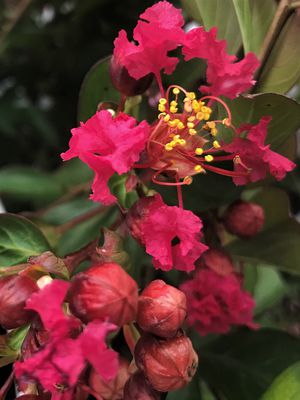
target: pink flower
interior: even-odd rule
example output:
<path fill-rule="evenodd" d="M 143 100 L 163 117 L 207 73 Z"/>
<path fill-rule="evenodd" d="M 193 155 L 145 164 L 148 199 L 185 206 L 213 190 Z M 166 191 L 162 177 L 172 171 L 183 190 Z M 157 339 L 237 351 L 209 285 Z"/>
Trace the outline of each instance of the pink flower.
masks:
<path fill-rule="evenodd" d="M 291 161 L 279 154 L 271 150 L 269 145 L 264 144 L 267 134 L 267 129 L 272 117 L 262 117 L 257 125 L 248 124 L 241 126 L 238 132 L 240 134 L 246 130 L 248 133 L 246 138 L 238 137 L 233 140 L 230 144 L 224 146 L 224 150 L 228 152 L 234 153 L 239 157 L 235 163 L 235 170 L 238 172 L 242 172 L 249 168 L 249 174 L 237 176 L 233 178 L 234 182 L 238 185 L 246 184 L 249 182 L 254 182 L 265 178 L 268 171 L 278 180 L 283 179 L 287 173 L 295 168 L 295 164 Z"/>
<path fill-rule="evenodd" d="M 178 58 L 169 56 L 168 52 L 177 48 L 179 44 L 183 44 L 184 32 L 181 27 L 183 26 L 184 22 L 181 11 L 177 9 L 171 4 L 166 1 L 160 1 L 142 13 L 133 34 L 133 38 L 139 44 L 137 45 L 128 41 L 126 32 L 121 30 L 117 39 L 115 40 L 114 57 L 119 60 L 120 64 L 125 66 L 131 76 L 137 80 L 151 73 L 158 77 L 162 68 L 168 75 L 173 72 L 178 62 Z"/>
<path fill-rule="evenodd" d="M 33 309 L 39 313 L 45 329 L 49 331 L 49 339 L 45 346 L 23 361 L 15 362 L 15 373 L 17 378 L 26 381 L 38 381 L 42 387 L 53 395 L 52 399 L 63 400 L 73 399 L 73 393 L 80 376 L 86 366 L 87 360 L 105 380 L 114 378 L 118 368 L 117 354 L 106 347 L 105 340 L 106 334 L 115 329 L 114 325 L 105 322 L 93 321 L 86 326 L 83 332 L 79 335 L 80 321 L 73 317 L 65 315 L 62 309 L 62 304 L 70 285 L 65 281 L 55 280 L 43 289 L 31 296 L 27 303 L 27 308 Z"/>
<path fill-rule="evenodd" d="M 212 270 L 199 270 L 193 279 L 189 280 L 182 284 L 180 288 L 184 291 L 187 297 L 188 313 L 187 321 L 190 326 L 194 326 L 197 331 L 202 335 L 206 335 L 210 333 L 227 333 L 230 329 L 232 325 L 245 325 L 252 329 L 259 327 L 252 321 L 255 303 L 252 297 L 246 292 L 242 291 L 240 279 L 234 274 L 222 276 Z"/>
<path fill-rule="evenodd" d="M 174 269 L 182 270 L 187 272 L 193 270 L 195 267 L 194 263 L 207 248 L 204 244 L 200 242 L 201 236 L 202 223 L 200 219 L 190 211 L 174 206 L 169 206 L 164 204 L 160 195 L 156 195 L 151 202 L 146 205 L 147 211 L 144 210 L 144 215 L 139 223 L 140 239 L 146 248 L 146 252 L 152 256 L 154 267 L 167 271 Z"/>
<path fill-rule="evenodd" d="M 111 194 L 108 186 L 108 182 L 111 176 L 116 172 L 122 174 L 129 171 L 132 166 L 139 158 L 139 154 L 143 149 L 149 133 L 149 126 L 145 120 L 137 125 L 137 121 L 133 118 L 123 113 L 119 113 L 114 119 L 108 111 L 99 111 L 85 123 L 81 123 L 80 127 L 72 129 L 72 137 L 69 144 L 69 150 L 61 155 L 64 161 L 75 157 L 79 158 L 95 171 L 95 177 L 92 188 L 93 192 L 91 198 L 95 201 L 99 201 L 105 204 L 110 204 L 115 201 L 115 197 Z"/>
<path fill-rule="evenodd" d="M 254 53 L 247 53 L 244 59 L 236 63 L 236 57 L 232 55 L 227 54 L 226 49 L 226 41 L 216 39 L 217 28 L 212 28 L 208 33 L 201 27 L 192 30 L 186 34 L 185 42 L 182 50 L 186 60 L 194 58 L 201 58 L 207 60 L 207 81 L 209 85 L 202 85 L 199 89 L 204 93 L 209 93 L 215 96 L 219 96 L 223 95 L 232 99 L 236 97 L 241 93 L 248 89 L 254 84 L 253 75 L 259 64 L 259 62 Z"/>

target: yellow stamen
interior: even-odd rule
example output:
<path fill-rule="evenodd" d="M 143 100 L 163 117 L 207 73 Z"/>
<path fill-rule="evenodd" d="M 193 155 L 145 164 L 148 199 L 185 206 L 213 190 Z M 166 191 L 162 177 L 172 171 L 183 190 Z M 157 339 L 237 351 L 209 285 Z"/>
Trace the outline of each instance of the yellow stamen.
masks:
<path fill-rule="evenodd" d="M 216 130 L 218 129 L 214 128 L 210 130 L 212 131 L 210 132 L 212 136 L 216 136 L 218 131 Z"/>
<path fill-rule="evenodd" d="M 214 158 L 212 155 L 205 155 L 204 159 L 205 157 L 205 161 L 210 162 L 212 162 Z"/>
<path fill-rule="evenodd" d="M 196 99 L 196 96 L 194 92 L 190 92 L 187 94 L 189 99 L 193 100 Z"/>
<path fill-rule="evenodd" d="M 177 107 L 178 104 L 176 100 L 175 102 L 174 100 L 170 102 L 170 105 L 176 107 Z"/>
<path fill-rule="evenodd" d="M 164 112 L 165 110 L 165 106 L 163 104 L 159 103 L 158 105 L 158 109 L 160 112 Z"/>
<path fill-rule="evenodd" d="M 195 154 L 198 155 L 202 155 L 203 153 L 203 149 L 201 148 L 196 148 L 195 150 Z"/>
<path fill-rule="evenodd" d="M 164 121 L 164 122 L 168 122 L 170 120 L 170 116 L 168 113 L 166 116 L 165 114 Z"/>
<path fill-rule="evenodd" d="M 160 98 L 159 101 L 160 104 L 165 105 L 167 103 L 167 99 L 163 98 Z"/>
<path fill-rule="evenodd" d="M 188 122 L 187 125 L 188 128 L 194 128 L 194 123 L 192 122 Z"/>
<path fill-rule="evenodd" d="M 189 129 L 189 133 L 190 135 L 194 135 L 198 132 L 194 129 Z"/>
<path fill-rule="evenodd" d="M 218 141 L 216 140 L 214 141 L 213 142 L 213 146 L 216 150 L 217 149 L 221 147 Z"/>
<path fill-rule="evenodd" d="M 166 114 L 165 112 L 161 112 L 163 113 L 159 113 L 158 116 L 159 119 L 167 115 Z"/>
<path fill-rule="evenodd" d="M 168 144 L 165 144 L 164 148 L 165 146 L 165 150 L 169 151 L 173 150 L 173 147 L 171 143 L 166 143 Z"/>
<path fill-rule="evenodd" d="M 178 108 L 174 107 L 176 106 L 171 106 L 170 108 L 170 112 L 173 113 L 177 113 L 178 112 Z"/>
<path fill-rule="evenodd" d="M 175 89 L 174 87 L 172 91 L 173 93 L 173 94 L 177 95 L 178 93 L 179 95 L 180 91 L 176 86 Z"/>
<path fill-rule="evenodd" d="M 181 139 L 180 141 L 179 139 L 179 143 L 182 147 L 183 146 L 186 144 L 186 140 L 185 139 Z"/>
<path fill-rule="evenodd" d="M 196 115 L 197 120 L 201 121 L 202 120 L 204 119 L 204 113 L 202 112 L 198 112 Z"/>
<path fill-rule="evenodd" d="M 185 126 L 181 121 L 177 124 L 177 128 L 181 130 L 185 128 Z"/>
<path fill-rule="evenodd" d="M 184 177 L 183 181 L 186 185 L 190 185 L 191 184 L 193 180 L 191 176 L 188 176 Z"/>
<path fill-rule="evenodd" d="M 196 117 L 194 116 L 190 116 L 186 119 L 190 122 L 191 122 L 195 121 Z"/>
<path fill-rule="evenodd" d="M 196 165 L 194 168 L 194 169 L 196 172 L 200 172 L 204 171 L 203 167 L 200 165 Z"/>
<path fill-rule="evenodd" d="M 197 100 L 193 100 L 192 103 L 192 107 L 195 112 L 198 112 L 200 110 L 200 106 Z"/>

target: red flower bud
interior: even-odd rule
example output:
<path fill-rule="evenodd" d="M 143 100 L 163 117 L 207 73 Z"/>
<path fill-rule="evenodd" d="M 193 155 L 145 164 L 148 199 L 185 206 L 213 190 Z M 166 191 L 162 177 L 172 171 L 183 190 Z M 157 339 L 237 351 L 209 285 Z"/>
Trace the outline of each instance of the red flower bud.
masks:
<path fill-rule="evenodd" d="M 146 376 L 152 386 L 158 391 L 165 392 L 178 389 L 183 387 L 190 382 L 196 371 L 198 363 L 198 357 L 194 350 L 190 339 L 180 331 L 175 338 L 163 339 L 147 334 L 141 337 L 136 346 L 135 351 L 135 360 L 138 367 Z"/>
<path fill-rule="evenodd" d="M 228 208 L 226 213 L 224 217 L 224 224 L 227 230 L 231 233 L 238 236 L 248 238 L 256 235 L 261 229 L 264 223 L 265 218 L 264 214 L 264 210 L 259 204 L 247 202 L 239 201 L 234 203 Z"/>
<path fill-rule="evenodd" d="M 200 263 L 200 264 L 209 269 L 214 271 L 220 275 L 225 276 L 229 275 L 233 272 L 234 268 L 232 260 L 228 253 L 221 249 L 211 248 L 205 252 L 201 258 Z"/>
<path fill-rule="evenodd" d="M 128 369 L 129 367 L 129 362 L 125 359 L 121 358 L 119 364 L 119 368 L 117 376 L 113 380 L 109 381 L 105 381 L 94 369 L 91 370 L 89 378 L 89 386 L 98 394 L 105 400 L 119 400 L 123 399 L 123 392 L 125 384 L 130 376 Z"/>
<path fill-rule="evenodd" d="M 142 372 L 138 372 L 131 376 L 131 378 L 127 382 L 124 389 L 124 395 L 123 400 L 159 400 L 161 393 L 152 388 L 145 377 Z"/>
<path fill-rule="evenodd" d="M 165 338 L 174 336 L 182 324 L 186 316 L 186 297 L 184 293 L 172 286 L 168 285 L 161 280 L 154 280 L 144 290 L 139 298 L 137 317 L 137 322 L 141 328 L 145 331 Z"/>
<path fill-rule="evenodd" d="M 0 279 L 0 324 L 6 329 L 13 329 L 28 323 L 35 314 L 31 311 L 25 309 L 26 300 L 30 297 L 32 293 L 39 289 L 34 280 L 25 276 L 13 275 L 15 276 L 8 276 Z"/>
<path fill-rule="evenodd" d="M 142 78 L 137 80 L 130 76 L 127 70 L 120 62 L 115 56 L 112 56 L 110 64 L 110 72 L 111 80 L 115 88 L 125 96 L 133 96 L 141 94 L 145 92 L 151 84 L 154 76 L 150 74 Z"/>
<path fill-rule="evenodd" d="M 131 235 L 137 240 L 141 243 L 142 234 L 142 230 L 141 226 L 145 218 L 149 215 L 149 211 L 152 204 L 157 199 L 153 196 L 149 197 L 144 197 L 139 200 L 132 206 L 127 214 L 126 218 L 126 222 L 129 229 Z"/>
<path fill-rule="evenodd" d="M 105 263 L 107 264 L 97 265 L 84 272 L 77 274 L 72 281 L 69 293 L 69 302 L 72 313 L 86 323 L 96 319 L 104 320 L 107 319 L 116 325 L 121 326 L 134 320 L 136 315 L 138 296 L 138 290 L 136 282 L 118 264 L 112 263 Z"/>

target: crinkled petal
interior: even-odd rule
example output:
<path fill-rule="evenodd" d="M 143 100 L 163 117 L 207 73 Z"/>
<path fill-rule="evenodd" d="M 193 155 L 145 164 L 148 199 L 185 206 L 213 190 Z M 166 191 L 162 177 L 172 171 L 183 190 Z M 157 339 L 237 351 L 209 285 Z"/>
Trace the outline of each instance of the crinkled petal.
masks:
<path fill-rule="evenodd" d="M 265 162 L 269 165 L 270 172 L 277 180 L 281 180 L 286 176 L 287 172 L 289 172 L 293 170 L 296 166 L 296 164 L 285 157 L 279 154 L 268 149 L 265 153 L 263 158 Z"/>

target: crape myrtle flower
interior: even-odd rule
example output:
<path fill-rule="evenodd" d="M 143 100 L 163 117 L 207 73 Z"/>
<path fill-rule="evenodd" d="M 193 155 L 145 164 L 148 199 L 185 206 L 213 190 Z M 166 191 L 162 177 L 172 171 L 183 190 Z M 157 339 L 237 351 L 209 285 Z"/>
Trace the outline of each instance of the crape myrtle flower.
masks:
<path fill-rule="evenodd" d="M 205 269 L 198 270 L 193 278 L 183 283 L 180 288 L 186 295 L 187 299 L 188 311 L 187 323 L 198 331 L 200 335 L 206 335 L 210 333 L 228 333 L 232 326 L 244 325 L 252 329 L 258 328 L 258 325 L 253 322 L 253 312 L 255 305 L 254 299 L 246 292 L 242 290 L 240 277 L 233 273 L 224 277 L 212 270 Z"/>
<path fill-rule="evenodd" d="M 74 398 L 74 392 L 80 376 L 89 362 L 102 378 L 109 380 L 114 378 L 118 369 L 118 362 L 117 353 L 107 347 L 105 340 L 108 333 L 117 327 L 109 323 L 95 320 L 86 325 L 83 331 L 81 322 L 75 317 L 66 315 L 63 310 L 62 305 L 69 287 L 69 282 L 54 280 L 38 292 L 34 293 L 27 302 L 27 308 L 36 311 L 39 315 L 44 327 L 49 332 L 49 339 L 41 348 L 23 360 L 15 362 L 15 377 L 22 382 L 36 382 L 52 394 L 52 400 L 70 400 Z"/>

